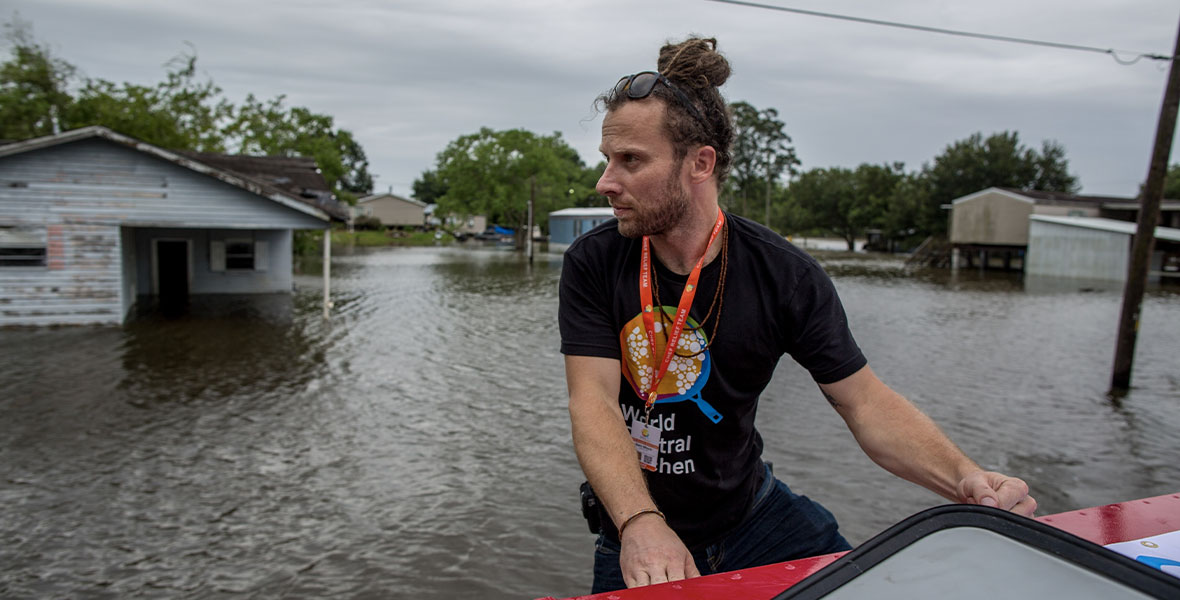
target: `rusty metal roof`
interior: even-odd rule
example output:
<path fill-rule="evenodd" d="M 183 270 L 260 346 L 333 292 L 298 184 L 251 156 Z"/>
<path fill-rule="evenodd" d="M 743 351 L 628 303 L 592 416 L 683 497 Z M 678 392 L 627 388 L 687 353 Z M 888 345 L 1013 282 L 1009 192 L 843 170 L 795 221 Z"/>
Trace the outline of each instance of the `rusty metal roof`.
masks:
<path fill-rule="evenodd" d="M 307 157 L 259 156 L 203 153 L 185 151 L 180 153 L 204 164 L 253 179 L 290 194 L 329 213 L 335 220 L 348 221 L 348 209 L 337 201 L 313 158 Z"/>

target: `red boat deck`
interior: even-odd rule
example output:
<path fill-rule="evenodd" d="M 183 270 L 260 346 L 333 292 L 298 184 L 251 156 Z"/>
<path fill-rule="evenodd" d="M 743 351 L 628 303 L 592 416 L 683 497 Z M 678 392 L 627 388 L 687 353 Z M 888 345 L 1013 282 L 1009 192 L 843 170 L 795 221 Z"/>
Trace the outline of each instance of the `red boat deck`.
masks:
<path fill-rule="evenodd" d="M 572 598 L 567 600 L 708 600 L 718 598 L 738 600 L 762 600 L 776 595 L 839 558 L 843 553 L 838 553 L 675 582 Z M 1132 540 L 1180 530 L 1180 493 L 1043 516 L 1036 519 L 1099 545 Z M 555 600 L 549 597 L 537 600 Z"/>

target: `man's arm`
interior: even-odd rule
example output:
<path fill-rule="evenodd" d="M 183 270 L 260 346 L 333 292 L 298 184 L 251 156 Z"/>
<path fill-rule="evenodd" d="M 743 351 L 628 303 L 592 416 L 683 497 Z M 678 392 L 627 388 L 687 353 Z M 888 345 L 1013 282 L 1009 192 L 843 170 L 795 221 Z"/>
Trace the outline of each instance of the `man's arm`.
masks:
<path fill-rule="evenodd" d="M 879 465 L 898 476 L 925 487 L 954 502 L 993 506 L 1032 517 L 1037 505 L 1024 481 L 995 472 L 984 471 L 947 438 L 934 422 L 906 399 L 892 390 L 866 366 L 850 376 L 833 384 L 820 384 L 821 391 L 844 420 L 866 454 Z"/>
<path fill-rule="evenodd" d="M 638 461 L 635 447 L 618 404 L 621 373 L 619 360 L 604 358 L 566 355 L 565 360 L 572 434 L 576 454 L 586 476 L 617 528 L 629 517 L 644 509 L 657 508 L 649 493 Z M 691 554 L 677 536 L 657 514 L 642 514 L 630 522 L 621 538 L 620 562 L 624 579 L 629 588 L 699 576 Z"/>

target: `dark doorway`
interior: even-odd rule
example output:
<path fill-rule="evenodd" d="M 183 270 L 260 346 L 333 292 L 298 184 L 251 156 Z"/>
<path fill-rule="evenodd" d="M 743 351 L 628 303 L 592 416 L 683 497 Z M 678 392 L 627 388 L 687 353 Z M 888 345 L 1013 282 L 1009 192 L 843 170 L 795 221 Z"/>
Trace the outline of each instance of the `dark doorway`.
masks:
<path fill-rule="evenodd" d="M 188 243 L 184 241 L 174 241 L 156 240 L 157 264 L 158 299 L 161 310 L 166 313 L 182 311 L 187 304 L 189 295 L 188 254 Z"/>

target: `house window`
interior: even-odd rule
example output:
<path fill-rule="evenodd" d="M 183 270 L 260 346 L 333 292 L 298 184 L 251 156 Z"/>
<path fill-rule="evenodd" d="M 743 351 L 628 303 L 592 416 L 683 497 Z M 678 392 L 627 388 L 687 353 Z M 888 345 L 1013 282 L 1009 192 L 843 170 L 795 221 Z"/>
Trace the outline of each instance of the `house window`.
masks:
<path fill-rule="evenodd" d="M 269 264 L 268 241 L 244 239 L 240 239 L 211 240 L 209 244 L 209 269 L 214 272 L 239 271 L 267 271 Z"/>
<path fill-rule="evenodd" d="M 254 244 L 253 240 L 231 240 L 225 241 L 225 266 L 226 270 L 254 270 L 255 261 Z"/>
<path fill-rule="evenodd" d="M 47 247 L 44 231 L 33 228 L 6 226 L 0 226 L 0 268 L 11 267 L 46 267 Z"/>

